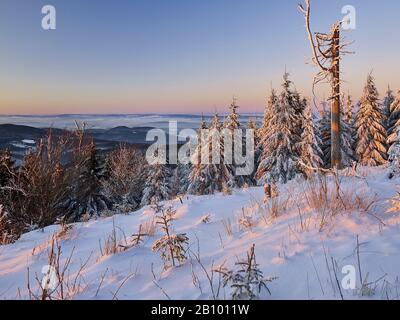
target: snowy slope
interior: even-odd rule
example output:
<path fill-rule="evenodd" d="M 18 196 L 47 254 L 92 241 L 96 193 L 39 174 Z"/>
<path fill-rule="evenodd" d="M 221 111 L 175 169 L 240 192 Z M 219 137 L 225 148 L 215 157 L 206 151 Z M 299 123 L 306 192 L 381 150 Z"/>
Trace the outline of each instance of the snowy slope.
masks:
<path fill-rule="evenodd" d="M 186 233 L 190 240 L 191 256 L 200 249 L 201 262 L 210 275 L 212 269 L 224 263 L 229 269 L 239 259 L 243 258 L 254 243 L 258 263 L 265 276 L 278 277 L 269 285 L 271 295 L 263 291 L 261 299 L 341 299 L 332 265 L 332 259 L 337 264 L 336 275 L 340 284 L 344 276 L 341 272 L 343 266 L 352 265 L 357 271 L 357 289 L 361 288 L 357 255 L 357 234 L 359 238 L 359 254 L 362 278 L 368 277 L 368 288 L 376 289 L 371 294 L 362 296 L 360 290 L 341 290 L 345 299 L 397 299 L 400 285 L 397 279 L 400 274 L 400 215 L 384 213 L 388 206 L 387 199 L 395 194 L 399 180 L 388 181 L 384 167 L 359 173 L 361 177 L 341 177 L 343 192 L 374 200 L 367 212 L 350 209 L 329 220 L 321 231 L 319 215 L 307 205 L 305 190 L 306 182 L 300 179 L 280 187 L 280 195 L 276 202 L 280 207 L 277 218 L 271 217 L 263 205 L 263 188 L 253 188 L 235 191 L 232 196 L 219 195 L 198 197 L 192 196 L 170 202 L 177 211 L 173 224 L 175 232 Z M 104 248 L 105 239 L 111 235 L 114 224 L 119 242 L 123 244 L 130 241 L 130 236 L 138 231 L 139 225 L 152 220 L 154 216 L 153 210 L 147 207 L 128 215 L 121 215 L 75 224 L 71 230 L 59 239 L 62 250 L 61 263 L 71 255 L 71 262 L 67 273 L 69 288 L 65 289 L 72 299 L 168 299 L 212 299 L 210 284 L 203 269 L 195 259 L 189 259 L 183 266 L 164 271 L 159 254 L 151 251 L 152 243 L 162 235 L 158 230 L 154 236 L 146 238 L 143 243 L 128 250 L 107 256 L 101 256 L 100 247 Z M 45 229 L 28 233 L 15 243 L 7 246 L 0 246 L 0 299 L 29 299 L 27 286 L 28 266 L 31 290 L 35 293 L 39 292 L 36 278 L 41 279 L 42 268 L 48 264 L 48 253 L 52 236 L 60 231 L 60 226 L 52 226 Z M 243 214 L 251 216 L 254 226 L 246 230 L 237 222 Z M 221 288 L 219 299 L 229 299 L 230 288 Z M 73 286 L 75 276 L 82 265 L 84 266 L 77 281 L 78 285 Z M 229 235 L 223 226 L 232 223 L 233 234 Z M 218 288 L 218 275 L 214 275 L 214 289 Z M 209 224 L 201 221 L 209 214 Z"/>

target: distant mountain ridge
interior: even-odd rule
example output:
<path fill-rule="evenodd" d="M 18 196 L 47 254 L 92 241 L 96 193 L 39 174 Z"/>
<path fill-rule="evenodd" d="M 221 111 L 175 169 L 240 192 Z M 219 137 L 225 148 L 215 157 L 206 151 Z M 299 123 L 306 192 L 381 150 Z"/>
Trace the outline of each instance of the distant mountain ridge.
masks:
<path fill-rule="evenodd" d="M 16 159 L 20 159 L 32 146 L 31 141 L 37 141 L 47 135 L 50 129 L 54 135 L 58 136 L 68 132 L 68 130 L 56 128 L 39 128 L 30 126 L 11 124 L 0 124 L 0 149 L 9 149 L 13 154 Z M 112 149 L 121 143 L 127 143 L 143 149 L 154 142 L 145 140 L 148 131 L 155 128 L 153 127 L 136 127 L 118 126 L 110 129 L 87 129 L 87 134 L 94 138 L 99 149 L 104 150 Z"/>

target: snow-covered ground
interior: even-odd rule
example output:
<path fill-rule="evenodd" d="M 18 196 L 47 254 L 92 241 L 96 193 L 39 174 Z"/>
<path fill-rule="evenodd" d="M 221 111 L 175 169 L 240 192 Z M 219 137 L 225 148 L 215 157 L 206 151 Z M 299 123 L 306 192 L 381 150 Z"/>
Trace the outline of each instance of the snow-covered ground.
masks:
<path fill-rule="evenodd" d="M 213 299 L 213 294 L 205 271 L 211 276 L 211 270 L 223 264 L 229 269 L 239 260 L 246 258 L 246 253 L 254 243 L 257 261 L 265 277 L 277 277 L 269 286 L 272 295 L 262 291 L 261 299 L 341 299 L 340 290 L 345 299 L 397 299 L 400 292 L 400 213 L 386 213 L 389 198 L 395 195 L 399 180 L 387 180 L 385 168 L 362 169 L 358 177 L 341 177 L 341 198 L 336 200 L 345 203 L 346 209 L 335 215 L 319 213 L 309 205 L 315 192 L 302 178 L 279 187 L 280 195 L 277 199 L 263 205 L 263 188 L 252 188 L 234 191 L 232 195 L 191 196 L 169 202 L 176 210 L 173 226 L 176 233 L 186 233 L 190 240 L 189 259 L 182 266 L 165 270 L 159 254 L 151 250 L 152 244 L 162 236 L 160 230 L 140 244 L 115 254 L 103 256 L 106 239 L 115 231 L 120 245 L 131 244 L 131 235 L 137 233 L 140 225 L 154 219 L 154 212 L 149 206 L 128 215 L 119 215 L 76 224 L 65 234 L 58 234 L 61 226 L 53 226 L 26 234 L 14 244 L 0 247 L 0 299 L 28 299 L 28 267 L 32 293 L 39 293 L 37 279 L 42 279 L 42 270 L 48 263 L 51 239 L 56 233 L 61 247 L 61 268 L 71 258 L 68 270 L 65 274 L 65 297 L 76 299 L 186 299 Z M 346 275 L 341 273 L 343 269 L 355 271 L 356 289 L 352 290 L 341 285 Z M 230 299 L 230 288 L 220 288 L 219 299 Z M 252 228 L 246 228 L 238 222 L 244 214 L 252 224 Z M 214 296 L 218 290 L 218 273 L 213 278 Z M 332 195 L 336 191 L 331 177 L 328 194 Z M 277 217 L 271 217 L 271 207 L 277 207 Z M 365 286 L 361 291 L 360 268 Z M 199 254 L 202 265 L 193 257 Z M 357 235 L 360 243 L 357 251 Z M 232 233 L 227 231 L 231 225 Z"/>

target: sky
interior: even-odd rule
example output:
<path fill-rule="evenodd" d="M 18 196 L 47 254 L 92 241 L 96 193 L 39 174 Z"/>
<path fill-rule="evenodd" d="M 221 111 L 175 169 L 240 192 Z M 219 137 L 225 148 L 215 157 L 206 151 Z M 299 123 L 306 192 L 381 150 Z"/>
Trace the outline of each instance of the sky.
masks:
<path fill-rule="evenodd" d="M 312 77 L 318 70 L 308 63 L 311 53 L 304 26 L 304 19 L 297 9 L 298 0 L 272 1 L 268 0 L 65 0 L 0 0 L 0 114 L 152 113 L 191 113 L 225 111 L 233 96 L 237 97 L 242 112 L 262 112 L 271 87 L 279 88 L 285 69 L 290 73 L 297 89 L 306 96 L 311 96 Z M 349 48 L 356 54 L 345 56 L 342 62 L 344 89 L 359 99 L 368 73 L 373 71 L 380 92 L 383 96 L 389 83 L 396 92 L 400 87 L 400 68 L 398 59 L 400 48 L 398 39 L 400 2 L 396 0 L 375 1 L 371 0 L 312 0 L 312 27 L 314 31 L 327 32 L 332 24 L 343 17 L 341 10 L 344 5 L 353 5 L 356 9 L 356 30 L 345 31 L 346 38 L 356 42 Z M 57 29 L 44 31 L 41 26 L 42 6 L 52 4 L 57 10 Z M 328 96 L 329 92 L 324 85 L 317 88 L 318 98 Z"/>

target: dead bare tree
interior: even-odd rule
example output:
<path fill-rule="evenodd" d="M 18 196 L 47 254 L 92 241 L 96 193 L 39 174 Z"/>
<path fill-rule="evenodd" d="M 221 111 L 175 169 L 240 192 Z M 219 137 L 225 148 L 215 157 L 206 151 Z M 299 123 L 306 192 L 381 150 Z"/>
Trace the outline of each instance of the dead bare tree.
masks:
<path fill-rule="evenodd" d="M 304 14 L 306 22 L 306 28 L 313 54 L 312 62 L 321 70 L 314 79 L 313 90 L 315 85 L 320 82 L 327 80 L 331 87 L 332 93 L 329 99 L 331 102 L 331 166 L 341 168 L 341 150 L 340 146 L 341 142 L 340 136 L 341 136 L 340 120 L 341 112 L 341 98 L 340 87 L 341 83 L 340 74 L 340 62 L 343 55 L 350 52 L 345 51 L 345 47 L 350 44 L 343 43 L 340 30 L 343 21 L 336 22 L 331 28 L 330 33 L 312 33 L 310 25 L 310 0 L 305 0 L 305 7 L 299 3 L 300 11 Z"/>

